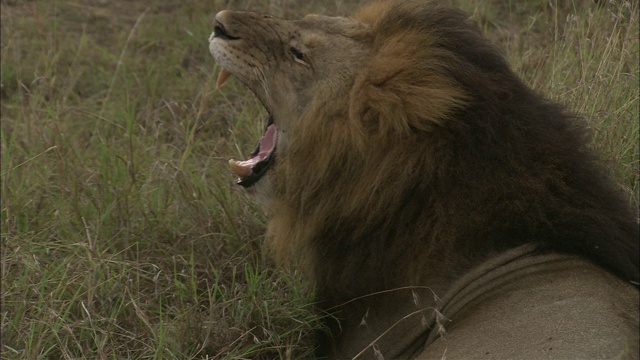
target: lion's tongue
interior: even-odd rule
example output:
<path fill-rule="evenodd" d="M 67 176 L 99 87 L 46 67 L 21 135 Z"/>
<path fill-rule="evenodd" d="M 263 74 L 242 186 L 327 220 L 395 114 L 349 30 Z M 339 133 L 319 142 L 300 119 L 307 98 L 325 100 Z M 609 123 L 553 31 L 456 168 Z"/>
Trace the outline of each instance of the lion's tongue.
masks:
<path fill-rule="evenodd" d="M 243 178 L 248 176 L 252 174 L 252 170 L 250 166 L 246 166 L 235 160 L 231 159 L 230 161 L 229 159 L 229 165 L 233 173 L 240 178 Z"/>
<path fill-rule="evenodd" d="M 259 143 L 259 152 L 255 155 L 250 157 L 248 160 L 244 161 L 229 160 L 229 164 L 232 172 L 237 176 L 241 178 L 251 175 L 253 171 L 252 169 L 257 163 L 266 158 L 272 153 L 275 147 L 277 130 L 274 124 L 270 124 L 267 128 Z"/>

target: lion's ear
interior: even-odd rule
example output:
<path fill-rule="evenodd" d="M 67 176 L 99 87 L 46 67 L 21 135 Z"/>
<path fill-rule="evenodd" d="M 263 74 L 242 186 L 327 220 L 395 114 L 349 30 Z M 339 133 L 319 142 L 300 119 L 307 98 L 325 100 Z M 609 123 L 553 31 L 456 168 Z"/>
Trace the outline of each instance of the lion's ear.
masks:
<path fill-rule="evenodd" d="M 411 45 L 411 34 L 403 33 L 385 40 L 368 65 L 357 77 L 350 94 L 350 119 L 367 130 L 377 132 L 381 135 L 401 134 L 410 131 L 430 131 L 436 126 L 445 125 L 455 110 L 463 106 L 468 98 L 463 89 L 446 76 L 446 64 L 440 64 L 434 51 L 439 51 L 426 44 L 423 35 L 416 39 L 415 45 Z"/>

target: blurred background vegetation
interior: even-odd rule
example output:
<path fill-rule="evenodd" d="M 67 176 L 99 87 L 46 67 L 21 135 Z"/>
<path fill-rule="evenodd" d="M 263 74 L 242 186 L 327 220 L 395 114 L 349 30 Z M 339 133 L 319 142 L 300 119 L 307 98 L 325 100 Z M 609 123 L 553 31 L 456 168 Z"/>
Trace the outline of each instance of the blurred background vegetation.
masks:
<path fill-rule="evenodd" d="M 322 328 L 318 314 L 313 313 L 311 289 L 295 274 L 275 269 L 259 250 L 266 222 L 263 212 L 240 192 L 227 168 L 227 159 L 245 157 L 262 133 L 264 111 L 251 94 L 233 80 L 217 91 L 214 85 L 217 68 L 207 49 L 214 13 L 225 8 L 250 9 L 293 18 L 309 12 L 347 16 L 360 1 L 273 0 L 269 1 L 129 0 L 1 0 L 1 256 L 2 295 L 1 350 L 3 359 L 244 358 L 308 358 L 313 350 L 314 332 Z M 611 165 L 614 175 L 635 206 L 638 202 L 638 2 L 563 0 L 492 1 L 448 0 L 449 4 L 466 9 L 529 85 L 576 111 L 593 130 L 595 147 Z"/>

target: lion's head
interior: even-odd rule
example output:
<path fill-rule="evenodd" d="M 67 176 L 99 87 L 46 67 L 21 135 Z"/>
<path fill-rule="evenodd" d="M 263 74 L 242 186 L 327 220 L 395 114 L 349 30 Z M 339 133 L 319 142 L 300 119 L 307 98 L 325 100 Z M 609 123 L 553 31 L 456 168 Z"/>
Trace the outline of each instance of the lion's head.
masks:
<path fill-rule="evenodd" d="M 232 74 L 252 90 L 263 104 L 270 115 L 265 134 L 249 160 L 241 162 L 231 161 L 231 167 L 239 179 L 239 184 L 249 189 L 261 198 L 271 198 L 272 188 L 270 183 L 273 176 L 264 176 L 275 162 L 275 158 L 283 156 L 287 151 L 288 144 L 298 131 L 304 131 L 301 119 L 306 113 L 310 120 L 321 99 L 342 99 L 343 103 L 334 105 L 336 111 L 346 108 L 349 88 L 360 68 L 362 60 L 370 56 L 371 49 L 362 43 L 366 34 L 366 25 L 350 19 L 319 16 L 309 16 L 299 21 L 285 21 L 268 15 L 250 12 L 222 11 L 215 16 L 215 28 L 210 38 L 210 50 L 222 69 L 219 75 L 217 85 L 221 85 Z"/>
<path fill-rule="evenodd" d="M 241 185 L 270 193 L 272 216 L 268 232 L 270 246 L 279 262 L 297 263 L 314 282 L 323 307 L 331 307 L 356 297 L 405 286 L 423 285 L 438 289 L 492 254 L 532 242 L 542 251 L 578 254 L 602 266 L 625 280 L 638 281 L 638 229 L 635 217 L 588 148 L 584 127 L 561 107 L 539 96 L 520 81 L 499 53 L 482 36 L 465 13 L 433 3 L 422 4 L 409 1 L 383 1 L 364 7 L 351 18 L 310 15 L 298 20 L 286 20 L 251 12 L 223 11 L 217 14 L 209 49 L 221 67 L 219 85 L 231 74 L 253 91 L 271 116 L 259 146 L 246 161 L 230 163 Z"/>

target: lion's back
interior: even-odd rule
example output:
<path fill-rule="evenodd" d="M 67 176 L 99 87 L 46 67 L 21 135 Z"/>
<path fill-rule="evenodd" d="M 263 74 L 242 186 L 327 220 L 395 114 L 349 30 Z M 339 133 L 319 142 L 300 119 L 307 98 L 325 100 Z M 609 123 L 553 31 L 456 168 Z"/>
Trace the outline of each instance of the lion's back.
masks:
<path fill-rule="evenodd" d="M 639 317 L 638 306 L 640 299 L 638 289 L 585 260 L 571 257 L 565 261 L 556 261 L 552 268 L 537 272 L 529 268 L 526 272 L 511 274 L 480 296 L 472 299 L 450 318 L 451 322 L 445 324 L 446 334 L 430 343 L 418 359 L 461 358 L 513 359 L 569 358 L 592 359 L 637 359 L 639 352 Z"/>

